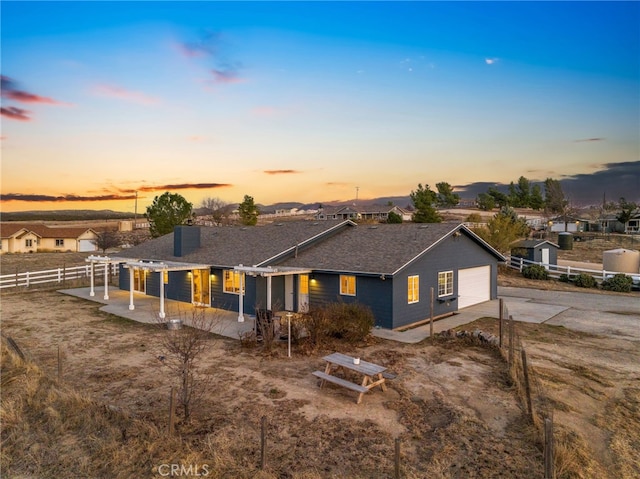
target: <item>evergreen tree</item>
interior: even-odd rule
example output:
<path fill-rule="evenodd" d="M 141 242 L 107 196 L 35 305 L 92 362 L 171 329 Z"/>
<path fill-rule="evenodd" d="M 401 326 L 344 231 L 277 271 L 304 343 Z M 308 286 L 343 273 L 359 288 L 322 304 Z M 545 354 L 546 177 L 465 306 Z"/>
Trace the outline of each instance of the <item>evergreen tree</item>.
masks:
<path fill-rule="evenodd" d="M 249 226 L 252 226 L 257 224 L 258 217 L 260 213 L 258 208 L 254 201 L 253 197 L 245 194 L 243 202 L 239 204 L 239 215 L 241 224 Z"/>
<path fill-rule="evenodd" d="M 445 182 L 436 183 L 436 187 L 438 191 L 437 198 L 437 205 L 446 208 L 455 206 L 459 204 L 460 199 L 459 195 L 453 192 L 453 189 L 449 183 Z"/>
<path fill-rule="evenodd" d="M 430 189 L 429 185 L 423 186 L 419 183 L 417 190 L 411 192 L 410 197 L 415 209 L 413 216 L 413 221 L 417 223 L 437 223 L 443 221 L 434 206 L 437 200 L 437 196 L 435 192 Z"/>
<path fill-rule="evenodd" d="M 155 197 L 152 204 L 146 208 L 145 218 L 149 221 L 150 227 L 150 235 L 154 238 L 173 232 L 175 226 L 180 225 L 192 218 L 192 213 L 193 205 L 180 195 L 171 193 L 167 191 L 163 194 Z"/>

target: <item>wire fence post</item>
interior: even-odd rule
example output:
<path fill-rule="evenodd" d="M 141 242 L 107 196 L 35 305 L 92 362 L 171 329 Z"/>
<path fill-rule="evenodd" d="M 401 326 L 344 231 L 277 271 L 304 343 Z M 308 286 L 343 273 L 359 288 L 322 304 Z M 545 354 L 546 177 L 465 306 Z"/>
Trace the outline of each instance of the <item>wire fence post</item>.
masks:
<path fill-rule="evenodd" d="M 554 456 L 553 423 L 553 419 L 547 416 L 544 420 L 544 479 L 554 479 L 554 464 L 553 466 Z"/>
<path fill-rule="evenodd" d="M 58 344 L 57 351 L 57 371 L 58 381 L 61 385 L 63 378 L 63 374 L 62 355 L 61 346 L 62 345 Z"/>
<path fill-rule="evenodd" d="M 530 382 L 528 367 L 527 356 L 524 346 L 521 351 L 522 364 L 523 368 L 527 406 L 529 416 L 532 422 L 534 421 Z"/>
<path fill-rule="evenodd" d="M 172 387 L 170 392 L 169 409 L 168 435 L 171 436 L 175 433 L 175 421 L 176 399 L 176 388 Z"/>
<path fill-rule="evenodd" d="M 266 466 L 266 416 L 262 416 L 261 421 L 261 464 L 260 469 L 264 470 Z"/>
<path fill-rule="evenodd" d="M 515 351 L 514 338 L 515 334 L 514 333 L 514 325 L 513 316 L 509 314 L 509 364 L 510 368 L 513 365 L 514 361 L 514 349 Z"/>
<path fill-rule="evenodd" d="M 499 348 L 501 349 L 503 346 L 503 336 L 504 314 L 504 302 L 503 298 L 500 298 L 499 301 Z"/>
<path fill-rule="evenodd" d="M 400 479 L 400 438 L 396 438 L 395 441 L 394 467 L 394 478 L 396 479 Z M 432 290 L 433 292 L 433 287 Z"/>

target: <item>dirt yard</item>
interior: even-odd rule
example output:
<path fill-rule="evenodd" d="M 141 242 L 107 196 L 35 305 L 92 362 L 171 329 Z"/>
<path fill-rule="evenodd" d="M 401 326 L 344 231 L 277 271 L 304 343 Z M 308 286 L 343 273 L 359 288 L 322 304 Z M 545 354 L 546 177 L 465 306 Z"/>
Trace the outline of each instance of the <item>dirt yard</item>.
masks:
<path fill-rule="evenodd" d="M 14 339 L 37 363 L 46 377 L 56 378 L 58 345 L 63 353 L 63 383 L 107 410 L 120 411 L 132 419 L 119 421 L 122 437 L 108 449 L 121 447 L 128 451 L 122 464 L 102 465 L 101 456 L 69 447 L 67 454 L 59 452 L 52 458 L 46 451 L 83 440 L 74 429 L 38 436 L 34 418 L 13 421 L 7 401 L 17 393 L 3 383 L 3 470 L 11 477 L 71 477 L 80 469 L 83 477 L 160 477 L 158 467 L 168 461 L 181 464 L 208 463 L 215 473 L 212 477 L 345 478 L 394 477 L 394 439 L 401 439 L 401 470 L 406 478 L 539 478 L 543 476 L 541 448 L 511 385 L 505 365 L 495 349 L 459 340 L 443 340 L 414 345 L 372 340 L 356 349 L 334 344 L 330 350 L 307 351 L 294 348 L 294 358 L 287 358 L 284 343 L 268 355 L 257 349 L 243 349 L 239 341 L 212 336 L 200 368 L 211 381 L 192 421 L 176 425 L 182 438 L 179 443 L 164 440 L 170 389 L 175 382 L 159 359 L 159 337 L 168 333 L 152 325 L 134 323 L 98 311 L 98 305 L 51 291 L 2 295 L 2 332 Z M 640 391 L 638 387 L 640 351 L 637 341 L 602 338 L 551 326 L 523 324 L 518 330 L 530 349 L 535 368 L 553 403 L 563 450 L 558 477 L 631 478 L 640 475 L 638 452 Z M 398 377 L 388 382 L 388 391 L 372 390 L 357 406 L 354 392 L 331 386 L 320 390 L 311 372 L 323 367 L 322 355 L 336 349 L 388 367 Z M 268 455 L 266 471 L 260 471 L 260 417 L 267 416 Z M 148 426 L 156 430 L 138 455 L 126 442 L 140 439 Z M 496 330 L 496 321 L 485 321 L 465 327 Z M 45 413 L 65 416 L 45 399 Z M 101 431 L 92 431 L 94 441 L 99 441 Z"/>
<path fill-rule="evenodd" d="M 163 477 L 159 468 L 162 464 L 207 465 L 208 477 L 251 478 L 394 478 L 394 440 L 400 438 L 402 478 L 543 478 L 543 462 L 541 441 L 528 420 L 498 350 L 466 340 L 450 339 L 411 345 L 372 339 L 356 347 L 336 343 L 315 351 L 296 345 L 292 359 L 286 358 L 286 345 L 281 343 L 270 353 L 241 347 L 240 341 L 212 336 L 199 366 L 202 375 L 210 380 L 190 422 L 177 422 L 178 436 L 166 437 L 170 389 L 177 382 L 160 360 L 159 340 L 167 331 L 99 312 L 100 305 L 46 290 L 1 293 L 2 336 L 11 336 L 36 364 L 26 366 L 2 349 L 2 476 L 19 478 L 74 477 L 97 478 Z M 553 406 L 557 441 L 556 478 L 640 478 L 640 341 L 634 338 L 604 337 L 553 326 L 520 323 L 517 330 L 529 352 L 538 387 Z M 312 371 L 323 368 L 322 356 L 336 350 L 384 365 L 395 375 L 384 392 L 374 388 L 357 406 L 356 393 L 330 385 L 320 390 Z M 73 257 L 63 254 L 8 256 L 2 258 L 3 272 L 43 265 L 30 258 L 46 260 L 41 269 L 56 267 L 55 261 L 71 262 Z M 261 417 L 267 419 L 267 469 L 260 470 Z M 496 320 L 483 319 L 460 329 L 497 332 Z M 56 383 L 59 346 L 62 353 L 63 387 Z M 501 275 L 501 284 L 521 280 L 515 276 Z M 85 254 L 75 259 L 83 265 Z"/>

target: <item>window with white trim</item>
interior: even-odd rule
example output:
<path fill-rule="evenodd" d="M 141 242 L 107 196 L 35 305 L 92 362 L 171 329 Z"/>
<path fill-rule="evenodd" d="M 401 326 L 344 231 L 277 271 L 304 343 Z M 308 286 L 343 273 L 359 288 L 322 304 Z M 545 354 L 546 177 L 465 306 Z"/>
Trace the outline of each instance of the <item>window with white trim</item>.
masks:
<path fill-rule="evenodd" d="M 25 247 L 32 247 L 33 245 L 33 240 L 31 239 L 25 239 Z"/>
<path fill-rule="evenodd" d="M 453 271 L 447 271 L 443 272 L 438 272 L 438 297 L 448 296 L 453 294 Z"/>
<path fill-rule="evenodd" d="M 352 275 L 340 275 L 340 295 L 356 296 L 356 277 Z"/>
<path fill-rule="evenodd" d="M 408 304 L 416 303 L 419 302 L 419 275 L 414 275 L 412 276 L 408 276 L 408 294 L 407 298 L 408 300 Z"/>
<path fill-rule="evenodd" d="M 228 293 L 240 294 L 240 286 L 242 283 L 242 292 L 244 295 L 245 287 L 245 274 L 238 271 L 230 270 L 224 270 L 223 275 L 224 278 L 223 283 L 223 292 Z"/>
<path fill-rule="evenodd" d="M 58 247 L 63 247 L 64 245 L 64 239 L 56 239 L 55 242 L 55 246 Z"/>

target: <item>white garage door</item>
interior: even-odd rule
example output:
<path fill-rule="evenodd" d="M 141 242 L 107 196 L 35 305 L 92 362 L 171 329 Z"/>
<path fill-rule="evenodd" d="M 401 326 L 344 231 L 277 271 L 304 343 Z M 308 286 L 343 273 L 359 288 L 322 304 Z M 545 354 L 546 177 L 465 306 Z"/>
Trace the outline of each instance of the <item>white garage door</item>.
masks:
<path fill-rule="evenodd" d="M 95 251 L 97 250 L 96 246 L 93 242 L 92 240 L 84 239 L 80 239 L 79 242 L 78 249 L 79 247 L 79 252 L 88 252 Z"/>
<path fill-rule="evenodd" d="M 462 269 L 458 271 L 458 308 L 460 309 L 486 301 L 490 300 L 490 266 L 483 266 L 474 268 Z"/>

